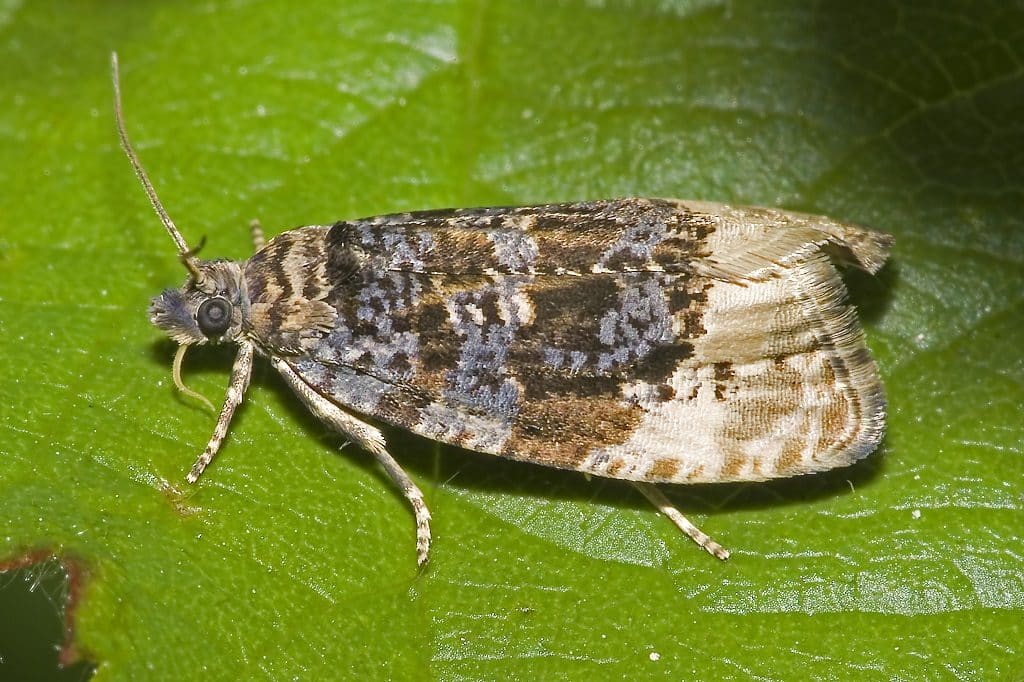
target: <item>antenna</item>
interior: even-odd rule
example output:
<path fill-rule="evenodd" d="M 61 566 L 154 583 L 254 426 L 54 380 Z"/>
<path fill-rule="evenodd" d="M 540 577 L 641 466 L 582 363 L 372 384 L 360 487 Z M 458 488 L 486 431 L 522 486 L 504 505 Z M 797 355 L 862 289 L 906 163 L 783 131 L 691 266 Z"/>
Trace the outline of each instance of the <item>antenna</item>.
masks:
<path fill-rule="evenodd" d="M 114 95 L 114 105 L 115 117 L 121 145 L 128 158 L 154 209 L 178 249 L 182 262 L 196 280 L 198 284 L 203 278 L 198 269 L 194 253 L 188 246 L 186 242 L 163 207 L 153 186 L 129 140 L 125 127 L 121 101 L 119 69 L 117 53 L 112 51 L 111 57 L 112 79 Z"/>

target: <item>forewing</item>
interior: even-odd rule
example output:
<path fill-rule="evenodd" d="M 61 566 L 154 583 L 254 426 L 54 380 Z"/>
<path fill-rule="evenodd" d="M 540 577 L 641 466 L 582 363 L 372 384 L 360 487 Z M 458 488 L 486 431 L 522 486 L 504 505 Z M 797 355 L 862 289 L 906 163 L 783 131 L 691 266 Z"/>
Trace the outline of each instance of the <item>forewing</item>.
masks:
<path fill-rule="evenodd" d="M 436 440 L 493 454 L 620 478 L 666 482 L 752 480 L 840 466 L 868 453 L 880 439 L 885 414 L 880 385 L 828 249 L 870 271 L 881 265 L 887 245 L 870 238 L 874 233 L 797 214 L 660 200 L 628 200 L 508 209 L 479 209 L 403 214 L 335 224 L 324 235 L 326 301 L 337 313 L 330 332 L 288 362 L 307 383 L 342 406 Z"/>

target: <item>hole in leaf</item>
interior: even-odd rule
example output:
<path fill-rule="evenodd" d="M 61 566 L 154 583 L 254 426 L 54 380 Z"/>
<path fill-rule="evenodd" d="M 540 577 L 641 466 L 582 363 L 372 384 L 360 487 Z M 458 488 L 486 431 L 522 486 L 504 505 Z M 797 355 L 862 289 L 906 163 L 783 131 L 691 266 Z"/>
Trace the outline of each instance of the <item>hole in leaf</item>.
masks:
<path fill-rule="evenodd" d="M 73 614 L 80 587 L 80 569 L 72 562 L 64 562 L 48 554 L 33 554 L 0 563 L 0 646 L 0 679 L 41 681 L 80 682 L 91 678 L 95 668 L 91 662 L 80 660 L 73 646 Z"/>

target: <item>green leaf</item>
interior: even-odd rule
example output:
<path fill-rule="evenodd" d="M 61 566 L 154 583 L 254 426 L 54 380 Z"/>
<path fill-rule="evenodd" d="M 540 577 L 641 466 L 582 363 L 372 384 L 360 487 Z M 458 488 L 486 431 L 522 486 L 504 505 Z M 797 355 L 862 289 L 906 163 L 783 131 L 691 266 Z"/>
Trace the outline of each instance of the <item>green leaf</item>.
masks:
<path fill-rule="evenodd" d="M 85 577 L 75 615 L 77 647 L 99 665 L 96 679 L 658 679 L 1015 679 L 1024 675 L 1024 549 L 1021 535 L 1024 277 L 1024 9 L 1007 2 L 736 3 L 659 0 L 123 3 L 0 0 L 0 456 L 0 558 L 43 550 L 79 562 Z M 111 48 L 120 52 L 128 128 L 167 208 L 191 244 L 207 235 L 206 255 L 248 257 L 247 221 L 259 217 L 270 235 L 290 227 L 416 208 L 527 203 L 640 194 L 781 206 L 868 224 L 897 235 L 893 261 L 878 279 L 849 277 L 891 400 L 890 434 L 878 453 L 850 469 L 770 484 L 671 489 L 673 501 L 734 553 L 725 565 L 700 552 L 626 485 L 447 449 L 391 431 L 392 450 L 423 488 L 435 518 L 432 563 L 421 575 L 414 566 L 412 514 L 366 453 L 347 447 L 309 415 L 263 362 L 223 452 L 195 487 L 183 478 L 212 430 L 213 415 L 176 393 L 169 377 L 173 346 L 145 321 L 148 298 L 185 278 L 172 248 L 117 146 L 107 62 Z M 190 355 L 185 379 L 216 402 L 226 384 L 231 351 L 203 350 Z"/>

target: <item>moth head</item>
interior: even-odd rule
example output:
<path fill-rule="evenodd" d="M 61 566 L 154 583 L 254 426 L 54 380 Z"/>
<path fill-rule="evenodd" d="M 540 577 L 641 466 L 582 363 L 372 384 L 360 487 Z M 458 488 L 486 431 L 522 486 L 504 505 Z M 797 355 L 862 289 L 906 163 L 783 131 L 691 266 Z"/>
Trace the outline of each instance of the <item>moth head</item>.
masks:
<path fill-rule="evenodd" d="M 195 270 L 180 289 L 168 289 L 152 299 L 149 311 L 150 321 L 179 344 L 188 345 L 237 341 L 242 335 L 243 312 L 247 304 L 245 297 L 241 267 L 238 263 L 226 260 L 206 261 L 195 260 Z"/>

